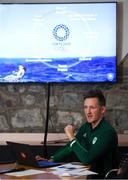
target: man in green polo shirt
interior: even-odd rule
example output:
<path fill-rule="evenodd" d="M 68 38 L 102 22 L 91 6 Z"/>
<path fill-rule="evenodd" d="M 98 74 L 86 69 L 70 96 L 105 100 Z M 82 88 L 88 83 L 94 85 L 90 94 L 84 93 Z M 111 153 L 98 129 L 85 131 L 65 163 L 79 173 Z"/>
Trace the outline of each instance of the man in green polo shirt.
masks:
<path fill-rule="evenodd" d="M 84 109 L 87 121 L 83 124 L 75 136 L 75 127 L 72 125 L 67 125 L 64 130 L 69 140 L 69 141 L 65 146 L 55 153 L 53 157 L 52 156 L 53 161 L 56 161 L 63 162 L 74 154 L 77 159 L 85 165 L 91 165 L 91 170 L 92 170 L 98 173 L 97 179 L 98 178 L 104 178 L 105 174 L 111 169 L 118 167 L 118 159 L 117 155 L 118 151 L 118 139 L 117 134 L 115 130 L 111 125 L 105 118 L 104 116 L 106 111 L 106 102 L 105 98 L 103 94 L 100 90 L 92 90 L 88 91 L 84 98 Z"/>

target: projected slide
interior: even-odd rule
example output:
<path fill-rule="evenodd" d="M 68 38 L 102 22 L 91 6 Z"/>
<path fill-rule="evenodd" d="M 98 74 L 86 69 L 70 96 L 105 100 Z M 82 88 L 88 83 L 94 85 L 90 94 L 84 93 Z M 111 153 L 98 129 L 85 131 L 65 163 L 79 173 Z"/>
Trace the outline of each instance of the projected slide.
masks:
<path fill-rule="evenodd" d="M 42 82 L 46 83 L 51 82 L 116 82 L 116 3 L 72 3 L 74 4 L 67 3 L 63 4 L 0 4 L 0 37 L 1 41 L 0 56 L 0 65 L 2 69 L 0 73 L 0 82 Z"/>

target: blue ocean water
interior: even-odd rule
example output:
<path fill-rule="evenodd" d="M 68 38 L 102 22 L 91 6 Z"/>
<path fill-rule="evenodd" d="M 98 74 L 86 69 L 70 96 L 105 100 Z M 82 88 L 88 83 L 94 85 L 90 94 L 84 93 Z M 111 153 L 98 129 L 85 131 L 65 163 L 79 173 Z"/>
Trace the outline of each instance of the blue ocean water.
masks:
<path fill-rule="evenodd" d="M 43 83 L 52 82 L 116 82 L 116 57 L 92 57 L 91 60 L 79 60 L 79 58 L 75 58 L 47 59 L 23 58 L 0 58 L 0 82 L 8 82 L 3 79 L 3 78 L 11 74 L 12 74 L 13 71 L 17 71 L 19 65 L 23 65 L 26 69 L 26 72 L 22 79 L 16 82 L 45 82 Z"/>

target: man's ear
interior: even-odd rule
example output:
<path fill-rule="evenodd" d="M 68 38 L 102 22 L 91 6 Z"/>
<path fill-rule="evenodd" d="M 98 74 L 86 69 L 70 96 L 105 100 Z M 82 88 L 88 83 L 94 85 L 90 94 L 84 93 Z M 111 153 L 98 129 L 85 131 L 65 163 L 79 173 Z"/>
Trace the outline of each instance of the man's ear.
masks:
<path fill-rule="evenodd" d="M 102 106 L 102 112 L 103 114 L 106 113 L 107 109 L 106 110 L 106 106 Z"/>

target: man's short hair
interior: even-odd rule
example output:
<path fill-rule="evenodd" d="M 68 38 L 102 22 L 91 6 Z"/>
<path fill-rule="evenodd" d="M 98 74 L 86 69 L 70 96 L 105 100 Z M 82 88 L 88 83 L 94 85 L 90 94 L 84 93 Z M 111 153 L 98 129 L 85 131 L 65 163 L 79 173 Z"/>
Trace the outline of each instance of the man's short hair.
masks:
<path fill-rule="evenodd" d="M 106 100 L 101 90 L 99 89 L 94 89 L 87 91 L 87 92 L 84 97 L 84 100 L 88 98 L 98 98 L 100 106 L 101 105 L 102 106 L 106 106 Z"/>

